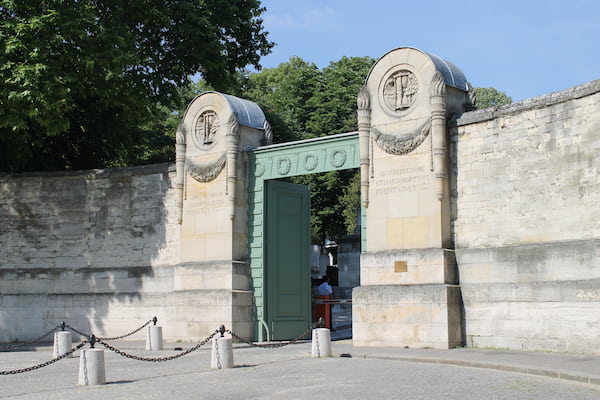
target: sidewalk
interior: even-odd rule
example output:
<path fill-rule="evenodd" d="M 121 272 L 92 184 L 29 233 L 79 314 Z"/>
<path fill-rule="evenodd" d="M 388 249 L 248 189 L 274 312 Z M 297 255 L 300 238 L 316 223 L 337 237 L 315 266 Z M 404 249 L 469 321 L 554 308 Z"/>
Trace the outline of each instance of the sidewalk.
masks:
<path fill-rule="evenodd" d="M 441 364 L 490 369 L 555 378 L 600 386 L 600 356 L 563 353 L 533 352 L 528 351 L 500 350 L 461 348 L 444 350 L 436 349 L 411 349 L 387 347 L 353 347 L 350 340 L 332 342 L 332 349 L 337 355 L 346 354 L 356 357 L 390 360 L 390 359 L 414 362 Z"/>
<path fill-rule="evenodd" d="M 352 335 L 351 324 L 352 320 L 351 309 L 339 307 L 332 307 L 335 331 L 330 332 L 333 342 L 333 351 L 338 354 L 346 354 L 355 357 L 408 361 L 482 368 L 542 376 L 579 382 L 600 386 L 600 355 L 586 355 L 562 353 L 477 349 L 466 348 L 445 350 L 427 349 L 416 349 L 369 347 L 353 347 L 350 339 Z"/>

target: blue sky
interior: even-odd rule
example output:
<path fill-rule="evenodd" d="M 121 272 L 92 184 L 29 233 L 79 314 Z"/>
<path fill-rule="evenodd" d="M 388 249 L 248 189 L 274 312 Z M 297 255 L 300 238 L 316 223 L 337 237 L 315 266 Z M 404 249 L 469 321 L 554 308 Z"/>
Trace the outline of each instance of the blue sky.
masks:
<path fill-rule="evenodd" d="M 451 0 L 423 0 L 409 1 L 395 0 L 263 0 L 262 5 L 268 9 L 262 16 L 269 38 L 277 44 L 271 54 L 262 59 L 262 66 L 271 69 L 295 55 L 322 68 L 344 56 L 368 56 L 376 58 L 395 48 L 408 46 L 432 53 L 456 64 L 474 86 L 495 88 L 504 91 L 516 101 L 564 89 L 600 78 L 600 0 L 503 0 L 499 1 Z"/>

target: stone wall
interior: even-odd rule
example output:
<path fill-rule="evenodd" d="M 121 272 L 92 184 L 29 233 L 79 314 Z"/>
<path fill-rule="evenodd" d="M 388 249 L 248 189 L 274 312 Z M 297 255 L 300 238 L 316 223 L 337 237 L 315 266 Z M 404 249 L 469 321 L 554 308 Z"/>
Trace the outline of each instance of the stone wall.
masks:
<path fill-rule="evenodd" d="M 574 88 L 501 107 L 466 113 L 454 124 L 451 148 L 454 160 L 453 233 L 464 306 L 467 345 L 522 349 L 596 352 L 600 351 L 600 247 L 600 80 Z"/>
<path fill-rule="evenodd" d="M 370 327 L 391 316 L 402 315 L 377 344 L 406 344 L 413 326 L 429 325 L 448 334 L 436 335 L 417 331 L 421 344 L 441 347 L 462 342 L 468 346 L 584 352 L 600 352 L 600 108 L 600 80 L 563 91 L 500 107 L 465 113 L 450 126 L 451 241 L 455 251 L 439 248 L 435 252 L 416 248 L 363 255 L 364 282 L 355 292 L 355 314 L 360 316 L 354 329 L 364 337 L 375 337 Z M 60 173 L 0 174 L 0 342 L 32 339 L 63 321 L 100 335 L 117 335 L 137 327 L 156 315 L 170 340 L 203 338 L 222 322 L 243 336 L 252 335 L 254 313 L 249 264 L 244 259 L 181 263 L 174 166 L 167 164 L 133 168 Z M 443 269 L 431 270 L 436 253 Z M 462 332 L 457 331 L 459 314 L 463 315 Z M 455 258 L 459 276 L 450 268 Z M 403 314 L 396 308 L 401 303 L 407 305 Z"/>
<path fill-rule="evenodd" d="M 116 334 L 126 332 L 156 315 L 164 321 L 167 316 L 167 294 L 173 289 L 176 264 L 179 260 L 179 228 L 175 218 L 173 188 L 174 168 L 166 164 L 144 167 L 60 173 L 0 175 L 0 249 L 0 342 L 23 340 L 36 336 L 63 321 L 86 330 L 93 329 L 98 334 Z"/>

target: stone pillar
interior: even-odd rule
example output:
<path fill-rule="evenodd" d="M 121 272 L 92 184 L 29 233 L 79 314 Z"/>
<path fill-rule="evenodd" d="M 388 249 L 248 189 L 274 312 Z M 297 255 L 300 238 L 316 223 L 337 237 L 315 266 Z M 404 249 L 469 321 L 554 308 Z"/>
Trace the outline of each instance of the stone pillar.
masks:
<path fill-rule="evenodd" d="M 360 162 L 361 184 L 361 203 L 362 207 L 368 207 L 369 199 L 368 200 L 369 188 L 369 158 L 370 145 L 369 147 L 370 134 L 369 136 L 371 118 L 369 93 L 367 89 L 364 85 L 359 92 L 357 103 L 357 115 L 359 135 L 360 151 Z"/>
<path fill-rule="evenodd" d="M 436 71 L 432 80 L 432 84 L 430 89 L 431 95 L 431 133 L 432 147 L 433 167 L 436 183 L 436 195 L 438 200 L 442 201 L 444 195 L 447 182 L 446 165 L 446 108 L 445 99 L 446 85 L 440 71 Z"/>
<path fill-rule="evenodd" d="M 462 113 L 467 96 L 467 83 L 460 69 L 438 57 L 410 48 L 401 48 L 388 53 L 373 66 L 365 86 L 358 95 L 361 164 L 363 204 L 366 208 L 366 248 L 361 255 L 361 286 L 353 291 L 353 340 L 356 345 L 387 345 L 446 348 L 461 344 L 460 289 L 458 285 L 452 241 L 447 152 L 447 117 Z"/>
<path fill-rule="evenodd" d="M 170 314 L 178 316 L 176 320 L 168 321 L 168 328 L 182 337 L 203 337 L 222 324 L 232 327 L 232 331 L 241 336 L 250 337 L 253 333 L 253 296 L 250 284 L 250 271 L 247 252 L 247 188 L 246 180 L 248 164 L 243 149 L 256 147 L 269 140 L 272 133 L 261 109 L 254 103 L 228 95 L 214 92 L 207 92 L 193 99 L 188 108 L 177 134 L 177 195 L 179 200 L 180 242 L 180 261 L 173 275 L 174 289 L 169 296 Z"/>

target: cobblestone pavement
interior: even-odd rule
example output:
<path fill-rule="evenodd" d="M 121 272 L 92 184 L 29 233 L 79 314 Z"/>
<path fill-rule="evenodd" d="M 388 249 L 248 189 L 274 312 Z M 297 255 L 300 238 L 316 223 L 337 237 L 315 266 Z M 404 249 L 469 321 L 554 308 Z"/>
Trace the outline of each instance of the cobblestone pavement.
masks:
<path fill-rule="evenodd" d="M 600 398 L 600 357 L 594 356 L 482 350 L 473 349 L 431 350 L 353 347 L 351 341 L 332 342 L 333 358 L 314 358 L 310 356 L 311 342 L 305 342 L 274 349 L 253 348 L 246 345 L 234 345 L 234 369 L 210 370 L 210 349 L 208 345 L 182 358 L 162 363 L 143 362 L 128 359 L 105 350 L 107 384 L 87 387 L 77 385 L 79 362 L 78 354 L 41 369 L 21 374 L 0 376 L 0 399 L 108 399 L 112 400 L 129 399 L 300 399 L 323 397 L 330 399 L 380 398 L 387 399 L 495 399 L 596 400 Z M 0 352 L 0 372 L 44 362 L 52 357 L 51 347 L 44 347 L 36 350 Z M 174 347 L 190 348 L 193 344 L 165 344 L 165 350 L 149 352 L 143 349 L 143 342 L 115 342 L 116 346 L 132 353 L 144 356 L 164 356 L 176 353 Z M 577 379 L 598 384 L 594 385 L 578 383 Z"/>

